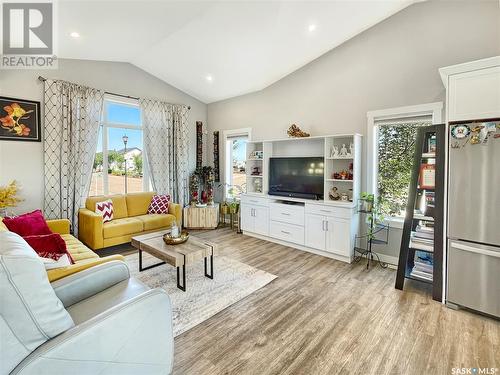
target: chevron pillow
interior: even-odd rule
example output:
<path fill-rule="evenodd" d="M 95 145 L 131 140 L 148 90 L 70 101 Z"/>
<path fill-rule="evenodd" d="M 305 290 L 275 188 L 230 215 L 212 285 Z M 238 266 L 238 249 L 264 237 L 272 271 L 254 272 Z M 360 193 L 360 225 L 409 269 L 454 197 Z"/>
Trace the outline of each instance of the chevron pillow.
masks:
<path fill-rule="evenodd" d="M 154 195 L 151 200 L 147 213 L 150 214 L 168 214 L 168 208 L 170 199 L 170 195 Z"/>
<path fill-rule="evenodd" d="M 109 200 L 98 202 L 96 204 L 95 212 L 101 215 L 104 223 L 113 220 L 113 204 L 112 200 L 109 199 Z"/>

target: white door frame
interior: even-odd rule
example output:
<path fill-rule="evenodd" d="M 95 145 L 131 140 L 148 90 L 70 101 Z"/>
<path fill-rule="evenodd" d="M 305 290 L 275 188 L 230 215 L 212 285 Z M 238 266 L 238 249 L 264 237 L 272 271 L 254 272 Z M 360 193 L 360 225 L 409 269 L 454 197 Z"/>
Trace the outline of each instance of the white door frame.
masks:
<path fill-rule="evenodd" d="M 222 162 L 223 168 L 222 179 L 224 186 L 223 192 L 224 196 L 223 199 L 227 198 L 227 183 L 231 180 L 232 168 L 229 168 L 230 175 L 226 177 L 226 171 L 228 168 L 227 164 L 229 161 L 227 153 L 227 142 L 228 138 L 240 136 L 248 136 L 248 141 L 252 140 L 252 127 L 247 127 L 245 128 L 231 129 L 223 131 L 223 155 Z"/>

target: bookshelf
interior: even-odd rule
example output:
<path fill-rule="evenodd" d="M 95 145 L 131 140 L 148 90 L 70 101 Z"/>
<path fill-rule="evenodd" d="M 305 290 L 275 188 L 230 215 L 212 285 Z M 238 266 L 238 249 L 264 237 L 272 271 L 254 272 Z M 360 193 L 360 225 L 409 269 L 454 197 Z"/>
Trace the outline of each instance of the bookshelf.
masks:
<path fill-rule="evenodd" d="M 445 148 L 445 124 L 423 127 L 417 130 L 416 148 L 414 158 L 405 220 L 403 229 L 395 288 L 402 290 L 406 279 L 414 280 L 432 285 L 432 295 L 434 300 L 443 301 L 443 244 L 444 198 Z"/>

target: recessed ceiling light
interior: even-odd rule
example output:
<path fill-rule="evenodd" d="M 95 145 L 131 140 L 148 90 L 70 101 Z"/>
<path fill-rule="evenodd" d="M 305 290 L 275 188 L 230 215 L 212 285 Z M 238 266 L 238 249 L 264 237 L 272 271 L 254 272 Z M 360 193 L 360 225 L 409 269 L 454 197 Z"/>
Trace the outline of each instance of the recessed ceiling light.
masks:
<path fill-rule="evenodd" d="M 316 25 L 314 24 L 310 24 L 308 27 L 309 32 L 312 32 L 316 30 Z"/>
<path fill-rule="evenodd" d="M 213 81 L 213 77 L 211 75 L 207 75 L 206 78 L 206 80 L 210 82 Z"/>
<path fill-rule="evenodd" d="M 77 32 L 71 32 L 70 36 L 74 38 L 79 38 L 80 36 L 81 35 Z"/>

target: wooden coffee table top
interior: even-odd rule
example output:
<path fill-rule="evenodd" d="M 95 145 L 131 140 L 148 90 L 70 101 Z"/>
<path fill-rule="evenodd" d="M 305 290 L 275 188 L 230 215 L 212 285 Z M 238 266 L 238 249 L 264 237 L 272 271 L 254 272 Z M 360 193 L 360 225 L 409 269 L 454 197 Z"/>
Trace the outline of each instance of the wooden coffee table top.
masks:
<path fill-rule="evenodd" d="M 144 251 L 169 264 L 176 267 L 191 264 L 196 261 L 215 254 L 216 246 L 214 243 L 197 238 L 196 236 L 190 235 L 188 240 L 185 243 L 176 245 L 167 245 L 163 240 L 163 235 L 169 233 L 169 229 L 161 231 L 132 237 L 131 242 L 134 247 L 142 251 Z"/>

